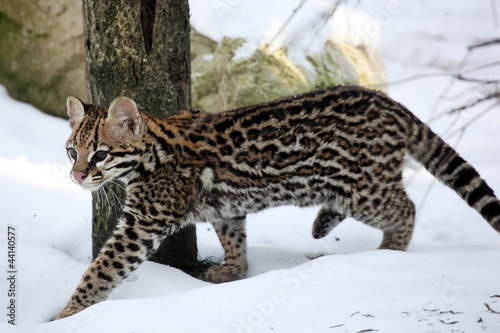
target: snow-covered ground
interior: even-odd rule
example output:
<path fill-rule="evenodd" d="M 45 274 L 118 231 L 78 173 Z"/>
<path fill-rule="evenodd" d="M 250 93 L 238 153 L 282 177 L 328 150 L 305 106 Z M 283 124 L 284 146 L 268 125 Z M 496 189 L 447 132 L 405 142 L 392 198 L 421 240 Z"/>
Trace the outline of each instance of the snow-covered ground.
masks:
<path fill-rule="evenodd" d="M 68 175 L 70 167 L 65 154 L 64 143 L 70 132 L 66 121 L 45 115 L 31 106 L 14 100 L 0 86 L 0 310 L 0 332 L 246 332 L 500 332 L 500 235 L 450 190 L 434 182 L 429 174 L 411 163 L 406 174 L 408 191 L 418 208 L 416 229 L 408 253 L 376 250 L 381 240 L 382 233 L 353 220 L 346 220 L 324 240 L 313 240 L 309 232 L 318 208 L 299 209 L 287 206 L 248 217 L 249 256 L 250 268 L 248 279 L 216 286 L 196 280 L 175 269 L 147 262 L 112 294 L 109 300 L 64 320 L 46 323 L 62 309 L 91 260 L 91 196 L 70 182 Z M 490 0 L 389 1 L 351 1 L 351 5 L 376 18 L 382 30 L 382 39 L 379 49 L 386 63 L 389 80 L 395 81 L 417 74 L 455 72 L 466 55 L 467 45 L 499 34 Z M 493 189 L 500 193 L 500 106 L 495 107 L 463 132 L 455 131 L 486 109 L 487 103 L 459 115 L 439 117 L 431 126 L 447 138 L 465 158 L 475 166 Z M 438 75 L 389 86 L 391 96 L 409 107 L 423 120 L 428 120 L 452 107 L 470 102 L 488 92 L 488 88 L 472 90 L 464 83 L 450 83 L 450 76 Z M 209 224 L 198 224 L 198 237 L 200 257 L 222 257 L 222 250 Z M 500 46 L 477 49 L 466 61 L 465 69 L 498 60 Z M 16 326 L 8 325 L 10 280 L 15 275 Z M 8 231 L 15 232 L 15 273 L 9 273 Z M 244 2 L 237 0 L 219 0 L 212 3 L 226 15 Z M 499 66 L 469 74 L 499 80 Z M 377 26 L 368 22 L 364 28 L 367 35 L 376 34 Z M 266 9 L 256 5 L 253 11 L 261 13 Z M 441 94 L 452 97 L 438 101 Z"/>

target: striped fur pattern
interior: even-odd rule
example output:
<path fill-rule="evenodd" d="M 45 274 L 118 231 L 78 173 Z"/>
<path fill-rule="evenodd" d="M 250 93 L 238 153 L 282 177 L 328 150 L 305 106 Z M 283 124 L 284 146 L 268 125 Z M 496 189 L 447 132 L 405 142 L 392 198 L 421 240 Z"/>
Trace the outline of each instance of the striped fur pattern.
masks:
<path fill-rule="evenodd" d="M 124 97 L 116 98 L 109 107 L 86 105 L 74 97 L 68 98 L 68 111 L 73 132 L 67 143 L 68 154 L 74 165 L 70 178 L 84 188 L 95 190 L 107 182 L 119 179 L 125 183 L 127 192 L 123 216 L 114 234 L 85 273 L 79 286 L 58 318 L 66 317 L 106 298 L 112 289 L 124 279 L 159 246 L 163 239 L 188 223 L 205 221 L 213 224 L 225 251 L 224 264 L 211 267 L 206 278 L 216 283 L 243 278 L 247 272 L 245 216 L 267 208 L 283 205 L 309 206 L 318 204 L 322 207 L 313 225 L 313 237 L 322 238 L 348 215 L 384 232 L 381 249 L 405 250 L 409 244 L 414 226 L 415 210 L 402 185 L 403 158 L 407 152 L 440 180 L 453 189 L 496 229 L 500 231 L 500 204 L 492 190 L 471 166 L 408 110 L 382 93 L 357 87 L 335 87 L 279 99 L 268 103 L 213 115 L 201 112 L 186 111 L 164 120 L 157 119 L 139 111 L 133 101 Z"/>

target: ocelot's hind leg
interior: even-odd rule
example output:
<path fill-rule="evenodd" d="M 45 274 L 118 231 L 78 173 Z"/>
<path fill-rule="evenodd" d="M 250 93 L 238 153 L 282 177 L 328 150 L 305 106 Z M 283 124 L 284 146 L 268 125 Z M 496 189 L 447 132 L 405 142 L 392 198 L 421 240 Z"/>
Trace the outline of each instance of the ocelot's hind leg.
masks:
<path fill-rule="evenodd" d="M 406 194 L 401 184 L 397 184 L 392 186 L 384 199 L 376 206 L 369 209 L 365 207 L 358 207 L 353 217 L 367 224 L 380 229 L 384 232 L 383 240 L 378 249 L 387 249 L 405 251 L 410 242 L 414 228 L 415 216 L 415 208 L 413 203 Z"/>
<path fill-rule="evenodd" d="M 222 245 L 225 253 L 224 260 L 221 264 L 210 267 L 205 276 L 208 281 L 215 283 L 227 282 L 237 280 L 245 277 L 248 269 L 247 254 L 245 224 L 246 226 L 246 217 L 238 218 L 224 220 L 216 223 L 212 223 Z"/>
<path fill-rule="evenodd" d="M 322 207 L 317 216 L 313 224 L 312 233 L 313 238 L 318 239 L 325 237 L 330 231 L 346 218 L 346 215 L 336 212 L 326 207 Z"/>

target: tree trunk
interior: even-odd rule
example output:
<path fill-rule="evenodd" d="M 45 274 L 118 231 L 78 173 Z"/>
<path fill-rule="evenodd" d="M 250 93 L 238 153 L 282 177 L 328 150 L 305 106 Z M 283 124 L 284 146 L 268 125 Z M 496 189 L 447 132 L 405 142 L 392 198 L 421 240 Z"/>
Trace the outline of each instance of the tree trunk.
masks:
<path fill-rule="evenodd" d="M 188 0 L 130 0 L 112 1 L 84 0 L 83 4 L 86 77 L 89 101 L 93 103 L 107 105 L 117 96 L 124 95 L 134 99 L 142 110 L 157 117 L 164 118 L 183 109 L 190 109 L 190 59 L 189 14 Z M 106 194 L 93 193 L 93 256 L 95 257 L 114 229 L 121 212 L 119 201 L 124 202 L 124 190 L 119 186 L 112 186 Z M 152 259 L 185 270 L 195 263 L 197 259 L 195 226 L 189 226 L 169 238 Z"/>

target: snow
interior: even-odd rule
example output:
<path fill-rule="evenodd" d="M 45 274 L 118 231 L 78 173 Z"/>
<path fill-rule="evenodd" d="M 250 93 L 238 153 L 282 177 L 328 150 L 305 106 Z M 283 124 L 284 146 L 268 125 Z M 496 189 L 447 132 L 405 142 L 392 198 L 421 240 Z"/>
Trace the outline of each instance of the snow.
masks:
<path fill-rule="evenodd" d="M 500 313 L 500 278 L 500 236 L 452 191 L 433 181 L 432 176 L 411 162 L 405 173 L 408 193 L 417 205 L 417 223 L 412 242 L 407 252 L 375 250 L 381 241 L 381 232 L 353 220 L 344 221 L 323 240 L 312 240 L 310 229 L 318 209 L 286 207 L 266 211 L 248 217 L 249 277 L 237 282 L 215 285 L 197 280 L 173 268 L 146 262 L 105 301 L 63 321 L 49 322 L 66 303 L 91 259 L 91 196 L 73 184 L 68 177 L 70 166 L 64 151 L 64 143 L 70 132 L 68 122 L 42 114 L 32 106 L 13 100 L 0 85 L 0 156 L 1 220 L 0 239 L 2 276 L 0 280 L 0 332 L 20 332 L 305 332 L 500 332 Z M 460 67 L 468 45 L 498 34 L 489 1 L 391 1 L 351 2 L 353 7 L 377 19 L 382 37 L 379 48 L 386 63 L 389 81 L 396 81 L 416 74 L 454 72 Z M 500 143 L 498 106 L 475 122 L 462 134 L 450 135 L 488 107 L 482 105 L 459 115 L 439 117 L 431 126 L 438 132 L 443 133 L 462 155 L 473 164 L 496 192 L 500 192 Z M 451 108 L 481 96 L 489 90 L 471 89 L 469 84 L 453 82 L 448 76 L 438 76 L 389 85 L 391 95 L 414 111 L 421 119 L 428 120 Z M 210 2 L 226 10 L 223 14 L 228 21 L 220 22 L 220 17 L 212 15 L 206 2 L 191 0 L 193 16 L 206 13 L 204 25 L 213 24 L 220 34 L 229 30 L 251 29 L 255 21 L 232 16 L 231 8 L 244 6 L 246 12 L 264 20 L 273 15 L 282 15 L 280 21 L 267 23 L 279 27 L 287 15 L 280 13 L 283 2 L 251 2 L 224 0 Z M 16 303 L 17 307 L 16 326 L 8 325 L 7 229 L 13 225 L 16 235 Z M 208 224 L 198 224 L 199 256 L 221 258 L 223 254 L 214 232 Z M 465 69 L 498 60 L 499 47 L 477 49 L 465 62 Z M 494 78 L 499 72 L 498 67 L 470 73 L 476 76 Z M 441 94 L 456 98 L 439 100 Z"/>

